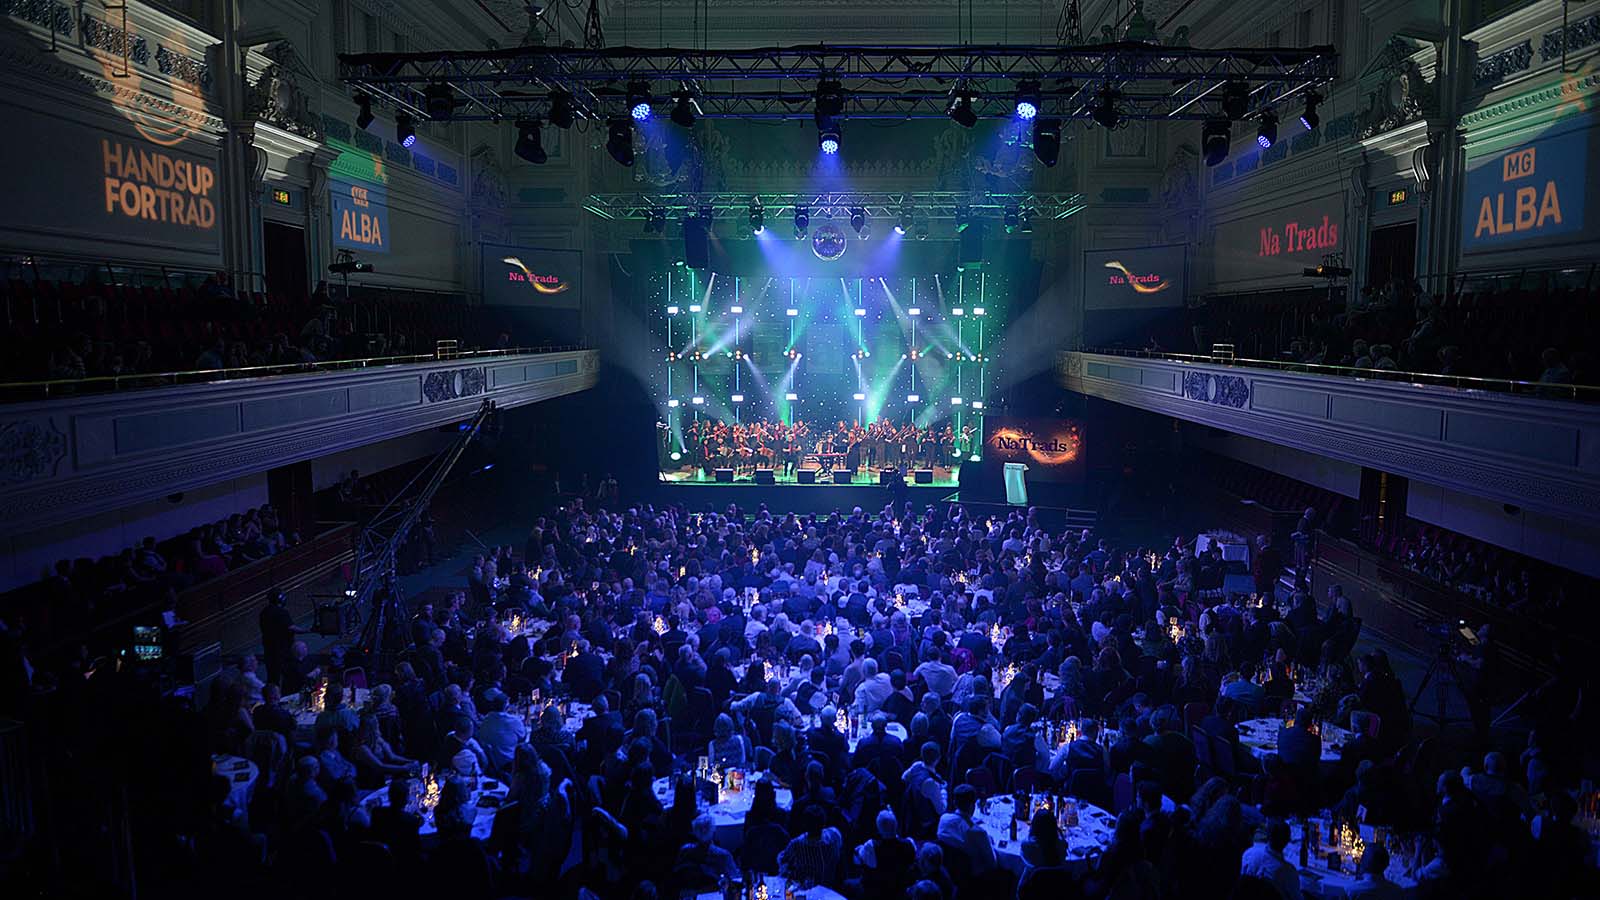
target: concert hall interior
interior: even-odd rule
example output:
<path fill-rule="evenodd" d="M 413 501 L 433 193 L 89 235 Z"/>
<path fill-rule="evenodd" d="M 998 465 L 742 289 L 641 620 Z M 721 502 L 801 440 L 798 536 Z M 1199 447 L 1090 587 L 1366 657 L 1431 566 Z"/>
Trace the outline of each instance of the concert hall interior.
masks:
<path fill-rule="evenodd" d="M 0 861 L 0 898 L 732 900 L 1467 900 L 1600 898 L 1600 616 L 1600 186 L 1600 0 L 0 0 Z"/>

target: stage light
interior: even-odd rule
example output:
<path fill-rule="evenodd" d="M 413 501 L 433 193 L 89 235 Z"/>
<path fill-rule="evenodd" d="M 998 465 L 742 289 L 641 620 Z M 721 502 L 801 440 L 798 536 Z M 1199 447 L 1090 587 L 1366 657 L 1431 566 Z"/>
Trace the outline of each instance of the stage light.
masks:
<path fill-rule="evenodd" d="M 633 129 L 628 120 L 621 118 L 613 118 L 609 124 L 606 148 L 610 156 L 619 164 L 626 167 L 631 167 L 634 162 Z"/>
<path fill-rule="evenodd" d="M 703 361 L 706 357 L 705 351 L 697 350 L 691 354 L 691 359 L 694 361 Z"/>
<path fill-rule="evenodd" d="M 916 402 L 920 402 L 920 395 L 913 393 L 907 395 L 906 398 L 907 402 L 915 403 Z"/>
<path fill-rule="evenodd" d="M 903 209 L 900 213 L 895 229 L 896 233 L 900 235 L 904 235 L 911 229 L 912 217 L 911 211 Z"/>
<path fill-rule="evenodd" d="M 978 117 L 973 107 L 973 99 L 971 94 L 963 91 L 956 94 L 947 110 L 948 117 L 965 128 L 975 127 Z"/>
<path fill-rule="evenodd" d="M 972 310 L 972 315 L 981 317 L 986 315 L 986 307 L 974 307 Z"/>
<path fill-rule="evenodd" d="M 541 123 L 537 120 L 525 120 L 517 122 L 518 137 L 514 150 L 517 156 L 533 164 L 542 165 L 548 161 L 548 154 L 542 146 L 541 133 Z"/>
<path fill-rule="evenodd" d="M 853 394 L 853 399 L 856 401 L 866 401 L 866 393 L 857 392 Z"/>
<path fill-rule="evenodd" d="M 733 403 L 740 403 L 744 402 L 745 398 L 744 394 L 732 394 L 729 400 Z"/>
<path fill-rule="evenodd" d="M 870 357 L 870 352 L 863 348 L 864 349 L 859 349 L 852 354 L 852 358 L 858 360 L 868 358 Z"/>
<path fill-rule="evenodd" d="M 675 398 L 667 400 L 667 406 L 670 408 L 678 408 L 680 405 L 680 401 Z"/>
<path fill-rule="evenodd" d="M 1115 129 L 1121 122 L 1121 116 L 1116 104 L 1121 95 L 1119 91 L 1107 84 L 1098 94 L 1098 101 L 1092 113 L 1093 119 L 1100 125 L 1108 129 Z"/>
<path fill-rule="evenodd" d="M 675 305 L 666 307 L 666 313 L 669 315 L 676 315 L 680 312 L 680 307 Z"/>
<path fill-rule="evenodd" d="M 819 132 L 819 147 L 822 153 L 833 156 L 839 152 L 842 141 L 842 135 L 837 125 L 830 125 Z"/>
<path fill-rule="evenodd" d="M 844 106 L 844 94 L 841 83 L 836 80 L 824 80 L 819 82 L 815 95 L 814 115 L 820 127 L 824 119 L 832 119 L 842 114 Z"/>
<path fill-rule="evenodd" d="M 396 116 L 395 132 L 397 141 L 404 147 L 409 148 L 416 143 L 416 134 L 413 119 L 409 114 L 399 112 Z"/>
<path fill-rule="evenodd" d="M 1035 120 L 1033 131 L 1033 148 L 1035 156 L 1041 164 L 1048 168 L 1056 165 L 1059 159 L 1061 128 L 1060 120 L 1053 118 L 1040 118 Z"/>
<path fill-rule="evenodd" d="M 627 89 L 627 104 L 631 117 L 636 121 L 642 122 L 649 119 L 652 111 L 651 106 L 652 99 L 648 82 L 639 80 L 629 82 Z"/>
<path fill-rule="evenodd" d="M 785 394 L 785 400 L 790 401 L 797 401 L 798 397 L 797 393 L 793 392 L 789 392 Z"/>
<path fill-rule="evenodd" d="M 1210 119 L 1204 123 L 1202 133 L 1203 159 L 1208 168 L 1216 166 L 1228 156 L 1231 140 L 1231 131 L 1229 122 L 1224 119 Z"/>
<path fill-rule="evenodd" d="M 575 116 L 571 100 L 571 95 L 566 91 L 557 89 L 550 92 L 548 96 L 550 108 L 547 118 L 552 125 L 563 130 L 571 128 L 575 120 Z"/>
<path fill-rule="evenodd" d="M 645 223 L 645 234 L 664 234 L 667 221 L 667 215 L 665 210 L 658 208 L 652 208 L 646 212 Z"/>
<path fill-rule="evenodd" d="M 785 311 L 785 315 L 789 317 L 795 317 L 799 315 L 798 309 L 794 308 L 787 308 Z"/>
<path fill-rule="evenodd" d="M 752 198 L 749 208 L 748 218 L 752 234 L 760 234 L 764 232 L 764 210 L 760 204 L 759 199 Z"/>
<path fill-rule="evenodd" d="M 970 408 L 977 410 L 981 410 L 985 407 L 983 401 L 979 400 L 975 400 L 970 403 Z M 976 459 L 975 455 L 974 459 Z"/>
<path fill-rule="evenodd" d="M 863 308 L 857 308 L 853 311 L 855 316 L 860 317 L 864 317 L 866 314 L 866 310 Z"/>
<path fill-rule="evenodd" d="M 691 304 L 688 308 L 689 312 L 694 313 L 698 313 L 702 311 L 703 307 L 699 304 Z"/>
<path fill-rule="evenodd" d="M 1314 130 L 1321 121 L 1317 111 L 1317 106 L 1323 98 L 1315 90 L 1306 92 L 1304 109 L 1299 120 L 1306 130 Z"/>
<path fill-rule="evenodd" d="M 866 226 L 867 220 L 865 209 L 860 206 L 856 206 L 849 209 L 850 223 L 859 236 Z"/>
<path fill-rule="evenodd" d="M 1015 104 L 1015 113 L 1021 120 L 1032 120 L 1037 116 L 1041 107 L 1040 82 L 1033 80 L 1027 80 L 1019 83 Z"/>
<path fill-rule="evenodd" d="M 922 311 L 919 307 L 911 307 L 907 309 L 908 315 L 913 317 L 920 316 Z"/>
<path fill-rule="evenodd" d="M 670 455 L 670 459 L 675 462 L 681 460 L 682 454 L 678 451 L 673 451 Z"/>
<path fill-rule="evenodd" d="M 366 130 L 371 124 L 375 118 L 371 108 L 371 97 L 363 92 L 353 98 L 358 106 L 358 113 L 355 119 L 355 123 L 359 129 Z"/>
<path fill-rule="evenodd" d="M 963 317 L 965 312 L 964 308 L 956 307 L 951 310 L 952 315 L 956 317 Z"/>
<path fill-rule="evenodd" d="M 963 398 L 959 396 L 953 396 L 950 401 L 952 405 L 956 405 L 958 406 L 963 404 Z"/>
<path fill-rule="evenodd" d="M 687 90 L 681 90 L 673 95 L 676 101 L 670 117 L 673 122 L 685 128 L 692 128 L 696 121 L 699 111 L 698 103 L 692 92 Z"/>
<path fill-rule="evenodd" d="M 957 209 L 955 213 L 956 231 L 958 233 L 964 232 L 971 224 L 971 211 L 963 207 Z"/>
<path fill-rule="evenodd" d="M 436 82 L 427 86 L 424 90 L 424 109 L 430 119 L 437 120 L 447 120 L 452 117 L 455 101 L 452 88 L 445 82 Z"/>
<path fill-rule="evenodd" d="M 1003 216 L 1004 227 L 1007 233 L 1015 233 L 1020 220 L 1020 209 L 1017 204 L 1013 202 L 1006 207 Z"/>
<path fill-rule="evenodd" d="M 735 315 L 741 314 L 744 312 L 744 308 L 740 305 L 734 305 L 730 307 L 729 312 Z"/>
<path fill-rule="evenodd" d="M 797 199 L 795 205 L 794 218 L 794 225 L 797 235 L 803 235 L 809 227 L 809 206 Z"/>
<path fill-rule="evenodd" d="M 1272 110 L 1268 109 L 1262 111 L 1259 118 L 1256 141 L 1260 149 L 1269 149 L 1276 143 L 1278 132 L 1278 122 L 1276 114 Z"/>
<path fill-rule="evenodd" d="M 1224 115 L 1231 121 L 1236 121 L 1244 118 L 1248 111 L 1251 92 L 1248 84 L 1244 82 L 1231 81 L 1224 84 L 1222 91 L 1221 108 Z"/>
<path fill-rule="evenodd" d="M 694 396 L 691 401 L 693 405 L 703 405 L 706 399 L 702 396 Z"/>
<path fill-rule="evenodd" d="M 930 226 L 925 218 L 917 223 L 915 229 L 915 236 L 917 240 L 926 240 L 930 235 Z"/>
<path fill-rule="evenodd" d="M 676 351 L 669 350 L 667 354 L 667 361 L 672 362 L 678 361 L 680 357 Z"/>
<path fill-rule="evenodd" d="M 919 359 L 919 350 L 915 349 L 911 349 L 909 352 L 909 360 L 915 361 Z"/>

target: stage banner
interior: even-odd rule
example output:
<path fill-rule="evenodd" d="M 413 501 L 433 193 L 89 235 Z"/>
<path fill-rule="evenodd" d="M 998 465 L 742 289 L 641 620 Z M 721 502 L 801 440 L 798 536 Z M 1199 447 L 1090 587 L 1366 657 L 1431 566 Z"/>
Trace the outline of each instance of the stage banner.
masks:
<path fill-rule="evenodd" d="M 1476 254 L 1596 239 L 1600 232 L 1589 193 L 1598 193 L 1590 179 L 1594 165 L 1594 119 L 1590 117 L 1571 119 L 1554 126 L 1538 138 L 1501 151 L 1469 160 L 1466 169 L 1461 236 L 1463 254 Z"/>
<path fill-rule="evenodd" d="M 1084 306 L 1086 310 L 1121 309 L 1140 309 L 1184 306 L 1186 247 L 1183 243 L 1123 249 L 1085 251 L 1083 269 Z"/>
<path fill-rule="evenodd" d="M 0 228 L 13 246 L 40 247 L 57 238 L 88 242 L 109 258 L 146 258 L 153 264 L 164 260 L 158 250 L 165 248 L 216 257 L 221 252 L 218 146 L 202 137 L 184 132 L 162 134 L 117 122 L 96 127 L 70 118 L 67 103 L 47 112 L 7 102 L 6 123 L 12 137 L 0 142 L 0 181 L 5 187 L 5 203 L 0 205 Z"/>
<path fill-rule="evenodd" d="M 484 304 L 511 307 L 577 309 L 580 305 L 583 261 L 581 251 L 523 247 L 485 243 L 481 247 L 481 266 Z"/>
<path fill-rule="evenodd" d="M 993 461 L 1023 463 L 1029 467 L 1027 478 L 1031 481 L 1077 483 L 1084 479 L 1085 467 L 1084 427 L 1077 420 L 1004 417 L 991 417 L 986 420 L 985 456 Z"/>
<path fill-rule="evenodd" d="M 1213 280 L 1218 287 L 1242 286 L 1258 282 L 1305 281 L 1302 269 L 1318 265 L 1326 255 L 1343 252 L 1349 260 L 1345 223 L 1345 194 L 1341 192 L 1283 209 L 1215 223 L 1212 238 L 1214 271 Z"/>
<path fill-rule="evenodd" d="M 378 185 L 358 184 L 334 180 L 329 187 L 333 247 L 355 251 L 358 256 L 363 253 L 387 253 L 389 249 L 389 225 L 386 190 Z"/>

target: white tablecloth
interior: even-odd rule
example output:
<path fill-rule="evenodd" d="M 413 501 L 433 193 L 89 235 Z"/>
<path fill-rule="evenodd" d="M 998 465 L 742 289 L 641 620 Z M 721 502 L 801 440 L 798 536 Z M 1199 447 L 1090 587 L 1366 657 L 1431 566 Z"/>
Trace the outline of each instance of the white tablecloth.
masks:
<path fill-rule="evenodd" d="M 485 778 L 480 780 L 480 786 L 473 791 L 471 802 L 474 806 L 476 814 L 470 835 L 477 840 L 487 840 L 491 835 L 494 819 L 509 793 L 509 784 L 492 779 Z M 432 812 L 424 813 L 419 834 L 424 841 L 437 841 L 437 830 Z M 362 805 L 369 808 L 388 806 L 387 787 L 374 790 L 362 800 Z"/>
<path fill-rule="evenodd" d="M 235 808 L 247 811 L 254 788 L 259 776 L 259 769 L 255 763 L 242 757 L 214 753 L 212 769 L 214 774 L 222 775 L 230 779 L 230 797 Z"/>
<path fill-rule="evenodd" d="M 1078 824 L 1063 830 L 1062 837 L 1067 849 L 1067 865 L 1075 869 L 1083 869 L 1110 844 L 1117 819 L 1110 812 L 1081 800 L 1075 800 L 1078 811 Z M 1024 867 L 1020 848 L 1028 836 L 1031 813 L 1017 823 L 1016 840 L 1010 839 L 1010 823 L 1014 810 L 1014 801 L 1010 795 L 998 795 L 990 799 L 987 811 L 980 805 L 973 820 L 984 829 L 993 844 L 998 862 L 1009 870 L 1020 873 Z"/>
<path fill-rule="evenodd" d="M 843 896 L 827 887 L 819 885 L 807 888 L 795 887 L 794 892 L 795 900 L 846 900 Z M 768 876 L 763 879 L 767 886 L 769 900 L 782 900 L 784 896 L 784 880 L 778 876 Z M 695 900 L 723 900 L 722 893 L 715 891 L 697 894 Z"/>
<path fill-rule="evenodd" d="M 1326 900 L 1342 900 L 1360 880 L 1361 876 L 1332 871 L 1327 865 L 1329 822 L 1325 820 L 1315 820 L 1320 824 L 1322 849 L 1321 855 L 1311 854 L 1305 867 L 1298 866 L 1302 830 L 1297 822 L 1291 825 L 1291 840 L 1284 850 L 1284 858 L 1296 866 L 1300 874 L 1302 889 L 1308 896 L 1322 897 Z M 1417 889 L 1417 880 L 1405 871 L 1404 854 L 1393 853 L 1385 876 L 1399 887 L 1407 897 L 1414 895 Z M 1360 831 L 1363 842 L 1370 845 L 1376 836 L 1372 827 L 1362 824 Z"/>
<path fill-rule="evenodd" d="M 752 805 L 754 797 L 753 780 L 770 776 L 747 773 L 744 790 L 729 794 L 725 800 L 705 809 L 703 802 L 697 800 L 697 806 L 711 815 L 716 827 L 716 841 L 725 847 L 736 848 L 742 844 L 744 821 Z M 673 776 L 663 776 L 655 780 L 653 787 L 656 796 L 663 806 L 670 808 L 673 804 Z M 776 805 L 780 810 L 787 811 L 791 809 L 793 802 L 792 792 L 787 788 L 777 786 L 774 795 Z"/>
<path fill-rule="evenodd" d="M 283 699 L 283 705 L 294 712 L 297 728 L 310 731 L 314 726 L 318 713 L 306 708 L 300 694 L 286 695 Z M 346 705 L 358 713 L 368 705 L 370 694 L 369 688 L 355 688 L 354 693 L 354 703 L 351 702 L 351 691 L 346 689 L 344 695 Z"/>
<path fill-rule="evenodd" d="M 1245 720 L 1238 723 L 1239 740 L 1258 759 L 1277 752 L 1278 733 L 1283 724 L 1283 719 L 1271 717 Z M 1322 727 L 1322 749 L 1321 762 L 1334 764 L 1340 760 L 1342 748 L 1355 736 L 1349 730 L 1325 722 Z"/>

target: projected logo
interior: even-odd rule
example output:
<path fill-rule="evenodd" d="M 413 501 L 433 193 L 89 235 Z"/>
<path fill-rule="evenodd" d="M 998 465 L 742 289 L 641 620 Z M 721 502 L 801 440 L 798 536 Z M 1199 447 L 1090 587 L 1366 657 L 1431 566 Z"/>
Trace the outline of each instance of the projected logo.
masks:
<path fill-rule="evenodd" d="M 1126 285 L 1139 294 L 1152 294 L 1166 290 L 1170 285 L 1161 275 L 1153 273 L 1145 274 L 1137 274 L 1131 271 L 1119 260 L 1111 260 L 1104 263 L 1104 267 L 1116 273 L 1109 276 L 1108 285 Z"/>
<path fill-rule="evenodd" d="M 1076 425 L 1062 424 L 1054 427 L 1004 425 L 996 428 L 989 437 L 987 445 L 991 454 L 1007 461 L 1031 461 L 1043 466 L 1055 467 L 1068 465 L 1080 459 L 1083 445 L 1080 431 Z"/>
<path fill-rule="evenodd" d="M 556 275 L 539 274 L 530 270 L 518 256 L 506 256 L 502 261 L 513 268 L 507 272 L 507 281 L 530 284 L 537 293 L 550 295 L 564 293 L 570 286 Z"/>
<path fill-rule="evenodd" d="M 842 257 L 846 249 L 846 239 L 842 230 L 834 224 L 828 223 L 816 228 L 812 238 L 812 248 L 815 255 L 820 259 L 826 261 L 835 261 Z"/>

